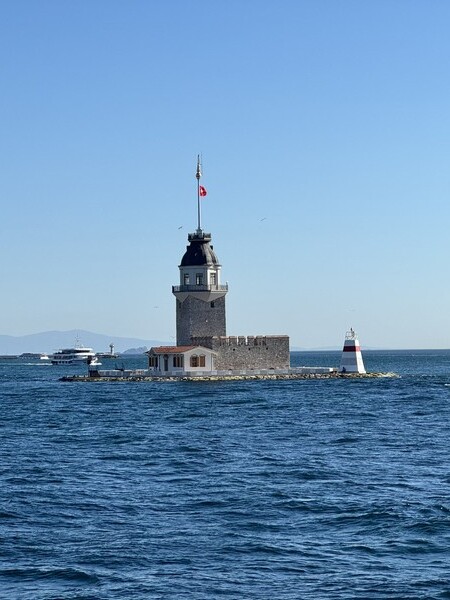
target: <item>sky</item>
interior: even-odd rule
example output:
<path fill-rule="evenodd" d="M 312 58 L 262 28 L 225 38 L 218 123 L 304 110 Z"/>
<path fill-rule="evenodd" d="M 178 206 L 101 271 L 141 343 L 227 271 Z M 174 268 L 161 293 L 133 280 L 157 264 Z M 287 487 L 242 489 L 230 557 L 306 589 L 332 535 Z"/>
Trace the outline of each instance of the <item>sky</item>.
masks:
<path fill-rule="evenodd" d="M 196 156 L 201 152 L 207 197 L 202 200 L 202 227 L 212 233 L 214 248 L 222 265 L 222 281 L 230 284 L 227 299 L 227 333 L 231 335 L 289 334 L 293 346 L 308 348 L 338 347 L 351 326 L 357 331 L 363 348 L 450 348 L 450 279 L 448 275 L 450 204 L 450 2 L 444 0 L 157 0 L 0 0 L 0 279 L 0 334 L 21 335 L 50 330 L 82 329 L 110 335 L 173 341 L 175 334 L 175 300 L 170 287 L 179 283 L 178 267 L 187 243 L 187 234 L 196 229 Z"/>

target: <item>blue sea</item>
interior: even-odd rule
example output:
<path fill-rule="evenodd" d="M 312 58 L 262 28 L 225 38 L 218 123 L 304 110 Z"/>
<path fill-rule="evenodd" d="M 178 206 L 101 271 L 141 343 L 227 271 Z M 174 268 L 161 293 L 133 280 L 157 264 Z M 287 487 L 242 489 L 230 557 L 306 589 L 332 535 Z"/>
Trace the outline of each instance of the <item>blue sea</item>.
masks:
<path fill-rule="evenodd" d="M 450 599 L 450 351 L 416 351 L 364 352 L 365 367 L 371 371 L 395 371 L 399 378 L 231 382 L 62 383 L 58 379 L 78 368 L 0 360 L 0 598 L 12 600 L 217 599 L 255 600 L 328 599 Z M 293 365 L 338 365 L 340 353 L 293 353 Z M 126 359 L 125 366 L 145 367 L 145 359 Z"/>

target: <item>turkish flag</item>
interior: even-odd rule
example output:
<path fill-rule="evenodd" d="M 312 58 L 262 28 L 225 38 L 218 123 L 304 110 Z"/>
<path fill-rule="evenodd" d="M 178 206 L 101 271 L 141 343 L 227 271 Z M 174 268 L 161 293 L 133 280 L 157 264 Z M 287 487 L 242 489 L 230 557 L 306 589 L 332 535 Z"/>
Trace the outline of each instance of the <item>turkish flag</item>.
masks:
<path fill-rule="evenodd" d="M 202 198 L 203 197 L 207 195 L 207 191 L 204 187 L 200 185 L 199 188 L 199 194 Z"/>

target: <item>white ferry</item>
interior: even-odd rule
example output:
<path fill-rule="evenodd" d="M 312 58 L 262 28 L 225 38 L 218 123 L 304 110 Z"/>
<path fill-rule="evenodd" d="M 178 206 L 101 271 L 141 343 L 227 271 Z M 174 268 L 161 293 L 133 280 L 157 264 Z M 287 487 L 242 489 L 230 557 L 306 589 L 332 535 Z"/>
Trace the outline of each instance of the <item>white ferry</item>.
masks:
<path fill-rule="evenodd" d="M 78 347 L 62 349 L 57 351 L 49 357 L 52 364 L 56 365 L 75 364 L 86 364 L 95 360 L 96 358 L 95 353 L 92 348 L 77 346 Z"/>

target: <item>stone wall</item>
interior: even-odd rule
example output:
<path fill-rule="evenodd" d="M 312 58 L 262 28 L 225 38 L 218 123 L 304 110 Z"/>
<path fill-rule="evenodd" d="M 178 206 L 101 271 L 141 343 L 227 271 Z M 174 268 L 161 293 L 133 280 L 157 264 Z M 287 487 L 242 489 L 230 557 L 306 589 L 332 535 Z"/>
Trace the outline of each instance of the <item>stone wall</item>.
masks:
<path fill-rule="evenodd" d="M 216 354 L 214 362 L 214 369 L 218 370 L 255 369 L 285 369 L 290 367 L 289 336 L 285 335 L 278 336 L 235 336 L 193 337 L 191 343 L 201 345 L 212 349 Z"/>
<path fill-rule="evenodd" d="M 192 345 L 192 337 L 199 337 L 226 336 L 225 298 L 225 295 L 211 302 L 201 300 L 192 296 L 188 296 L 183 302 L 176 300 L 176 321 L 177 345 Z"/>

